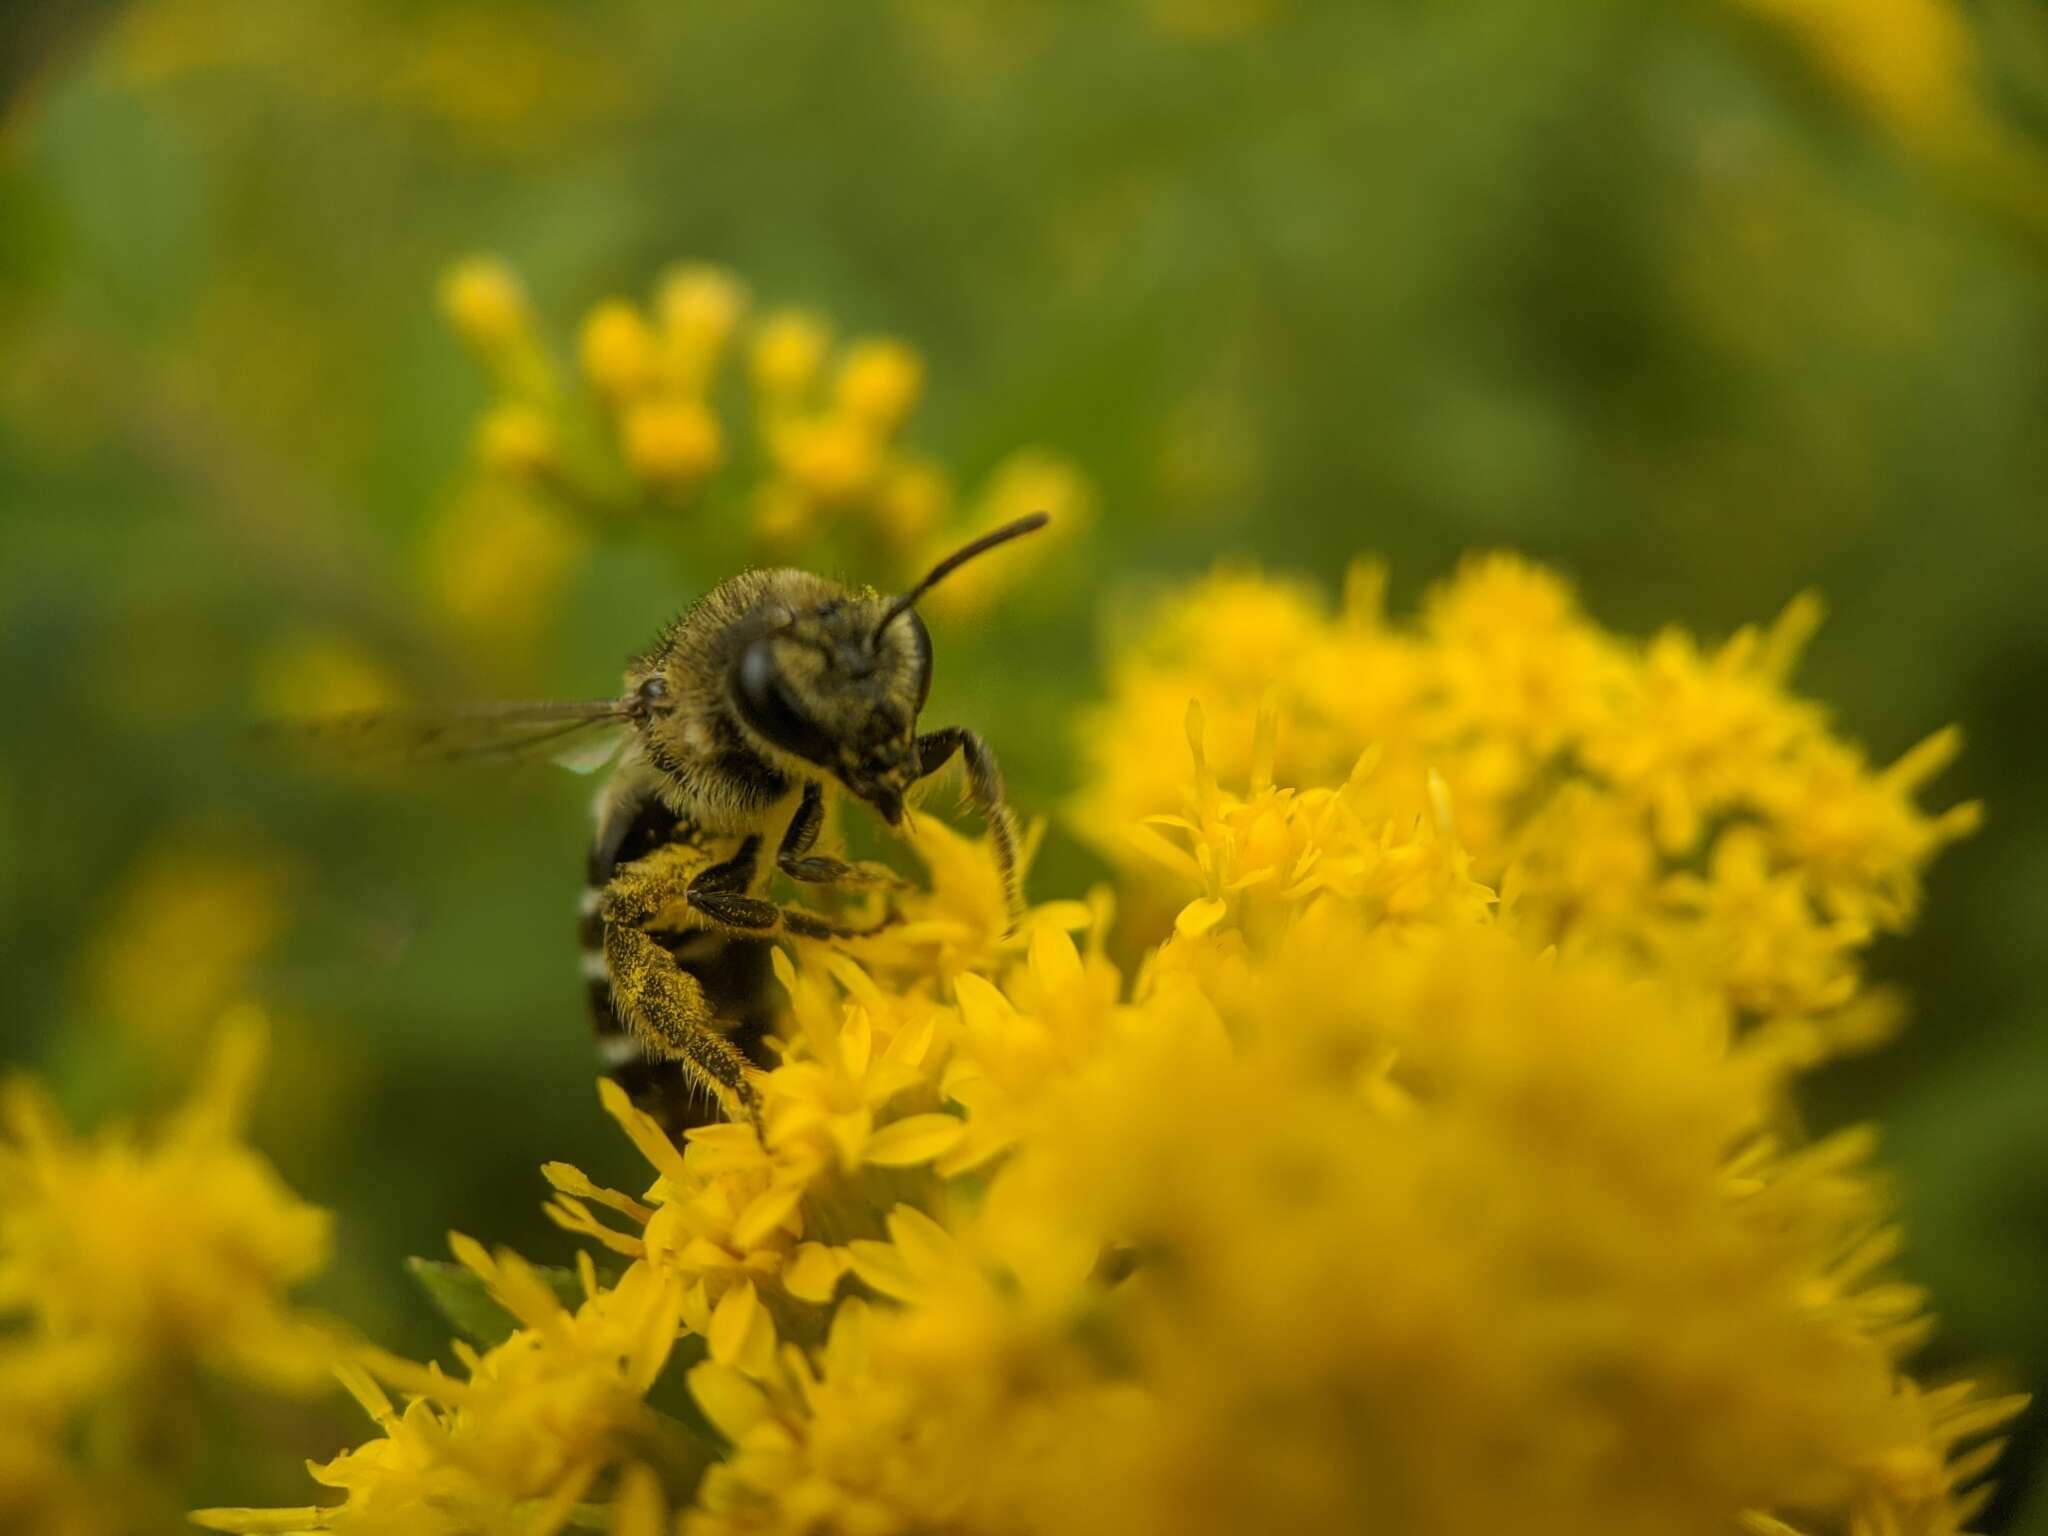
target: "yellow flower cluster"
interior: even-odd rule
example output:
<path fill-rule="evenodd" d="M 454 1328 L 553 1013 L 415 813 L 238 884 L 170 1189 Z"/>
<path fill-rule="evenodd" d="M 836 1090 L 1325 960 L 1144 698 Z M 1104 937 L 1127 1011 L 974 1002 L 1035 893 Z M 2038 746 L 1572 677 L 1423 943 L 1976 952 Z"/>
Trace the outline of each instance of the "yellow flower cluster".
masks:
<path fill-rule="evenodd" d="M 1860 956 L 1876 934 L 1911 922 L 1925 865 L 1940 848 L 1977 825 L 1976 805 L 1923 813 L 1913 796 L 1958 750 L 1956 733 L 1941 731 L 1881 771 L 1829 732 L 1823 711 L 1785 691 L 1784 681 L 1820 616 L 1812 597 L 1797 599 L 1770 628 L 1744 630 L 1714 649 L 1674 630 L 1641 644 L 1610 635 L 1588 620 L 1561 579 L 1507 554 L 1474 559 L 1427 596 L 1416 624 L 1394 625 L 1382 613 L 1380 572 L 1357 567 L 1335 614 L 1310 588 L 1241 571 L 1222 571 L 1167 601 L 1114 667 L 1110 696 L 1086 724 L 1092 772 L 1074 819 L 1105 852 L 1134 870 L 1156 910 L 1157 818 L 1177 813 L 1186 794 L 1177 769 L 1156 748 L 1196 697 L 1216 724 L 1219 773 L 1306 785 L 1340 783 L 1357 816 L 1443 821 L 1471 857 L 1473 877 L 1502 896 L 1503 916 L 1530 945 L 1601 954 L 1704 981 L 1744 1015 L 1788 1019 L 1828 1015 L 1851 1034 L 1874 1026 L 1872 1009 L 1856 1007 Z M 1233 841 L 1240 862 L 1262 844 L 1246 832 Z M 1352 769 L 1370 751 L 1371 772 Z"/>
<path fill-rule="evenodd" d="M 556 1531 L 573 1515 L 629 1536 L 1097 1532 L 1629 1530 L 1947 1536 L 1969 1519 L 2013 1401 L 1913 1382 L 1902 1363 L 1927 1330 L 1920 1294 L 1890 1274 L 1897 1243 L 1863 1131 L 1805 1142 L 1781 1111 L 1824 1029 L 1782 1006 L 1846 1008 L 1793 938 L 1846 923 L 1837 976 L 1873 927 L 1906 921 L 1921 864 L 1962 820 L 1924 817 L 1908 798 L 1934 753 L 1872 775 L 1779 685 L 1811 609 L 1710 653 L 1675 635 L 1635 648 L 1590 626 L 1552 576 L 1493 559 L 1434 594 L 1415 632 L 1386 627 L 1364 574 L 1334 619 L 1306 591 L 1226 573 L 1177 598 L 1117 674 L 1085 815 L 1136 860 L 1127 887 L 1173 917 L 1130 978 L 1105 953 L 1109 898 L 1037 906 L 1008 933 L 989 852 L 926 821 L 916 839 L 931 876 L 890 929 L 776 960 L 790 1006 L 779 1065 L 761 1077 L 762 1125 L 711 1125 L 675 1144 L 609 1084 L 603 1101 L 657 1174 L 637 1196 L 551 1164 L 552 1217 L 626 1267 L 609 1285 L 585 1257 L 582 1310 L 568 1314 L 515 1258 L 456 1247 L 521 1327 L 458 1380 L 376 1356 L 370 1367 L 414 1399 L 402 1415 L 357 1379 L 384 1436 L 316 1471 L 348 1497 L 328 1509 L 205 1512 L 219 1530 Z M 666 1359 L 689 1400 L 658 1414 Z M 1598 885 L 1623 870 L 1646 916 Z"/>
<path fill-rule="evenodd" d="M 324 1385 L 340 1353 L 332 1330 L 288 1304 L 288 1292 L 325 1266 L 331 1218 L 290 1194 L 267 1162 L 238 1138 L 265 1041 L 260 1015 L 231 1013 L 202 1081 L 188 1102 L 149 1137 L 116 1127 L 86 1139 L 73 1132 L 43 1090 L 25 1079 L 0 1086 L 0 1528 L 46 1536 L 131 1530 L 154 1524 L 150 1503 L 179 1493 L 178 1448 L 189 1442 L 190 1376 L 198 1369 L 266 1390 L 301 1393 Z"/>
<path fill-rule="evenodd" d="M 907 446 L 907 429 L 924 390 L 924 362 L 911 347 L 894 338 L 856 338 L 838 346 L 825 319 L 797 309 L 754 312 L 747 289 L 730 273 L 705 265 L 678 266 L 661 279 L 648 306 L 621 297 L 600 302 L 583 320 L 575 351 L 579 382 L 571 382 L 543 344 L 532 308 L 517 277 L 500 262 L 479 258 L 457 265 L 445 278 L 441 297 L 448 320 L 490 371 L 498 397 L 477 428 L 477 455 L 499 497 L 511 486 L 542 494 L 563 511 L 611 524 L 648 511 L 736 502 L 755 548 L 768 554 L 815 546 L 822 535 L 849 533 L 865 555 L 907 580 L 960 541 L 1033 510 L 1050 510 L 1062 538 L 1077 533 L 1090 512 L 1090 492 L 1072 467 L 1039 449 L 1021 449 L 998 464 L 978 489 L 963 497 L 945 468 Z M 976 568 L 934 599 L 960 610 L 989 600 L 995 583 L 1021 581 L 1052 541 L 1040 540 L 1020 559 Z M 473 551 L 479 530 L 470 528 L 461 545 Z"/>

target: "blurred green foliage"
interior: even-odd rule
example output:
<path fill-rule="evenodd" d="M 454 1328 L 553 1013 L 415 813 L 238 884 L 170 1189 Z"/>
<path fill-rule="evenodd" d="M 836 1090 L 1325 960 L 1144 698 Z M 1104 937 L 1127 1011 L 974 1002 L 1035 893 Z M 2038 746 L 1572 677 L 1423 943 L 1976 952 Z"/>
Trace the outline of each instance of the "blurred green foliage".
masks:
<path fill-rule="evenodd" d="M 538 1215 L 544 1157 L 627 1176 L 633 1160 L 597 1115 L 570 932 L 587 787 L 558 774 L 460 775 L 367 788 L 297 775 L 240 751 L 236 734 L 281 646 L 333 635 L 430 693 L 609 690 L 622 657 L 723 570 L 687 536 L 604 542 L 525 658 L 501 667 L 448 640 L 421 597 L 422 544 L 463 484 L 483 383 L 434 313 L 436 275 L 472 248 L 505 255 L 564 344 L 585 308 L 684 257 L 729 265 L 761 294 L 911 340 L 930 365 L 921 444 L 970 477 L 1023 441 L 1070 455 L 1097 487 L 1098 526 L 1037 585 L 977 624 L 941 629 L 934 718 L 970 720 L 996 741 L 1026 812 L 1053 815 L 1074 779 L 1059 721 L 1095 689 L 1104 640 L 1145 593 L 1224 554 L 1335 578 L 1353 552 L 1385 554 L 1402 604 L 1470 549 L 1509 544 L 1564 568 L 1606 624 L 1724 632 L 1818 586 L 1832 611 L 1801 678 L 1881 760 L 1953 718 L 1970 744 L 1938 796 L 1988 801 L 1988 828 L 1938 866 L 1921 927 L 1876 957 L 1915 1006 L 1907 1038 L 1826 1078 L 1816 1120 L 1880 1119 L 1910 1224 L 1910 1264 L 1945 1314 L 1937 1363 L 2005 1362 L 2021 1384 L 2048 1381 L 2048 897 L 2048 732 L 2048 519 L 2047 18 L 2019 0 L 1974 6 L 1956 69 L 1985 117 L 1958 138 L 1888 110 L 1779 5 L 1595 0 L 1434 6 L 1241 0 L 737 6 L 150 2 L 52 13 L 0 46 L 0 584 L 0 1039 L 85 1109 L 168 1093 L 191 1040 L 110 1019 L 104 972 L 136 922 L 135 866 L 168 846 L 254 860 L 287 916 L 252 981 L 281 1021 L 262 1139 L 297 1189 L 340 1212 L 342 1261 L 318 1298 L 401 1351 L 432 1353 L 443 1333 L 400 1261 L 441 1252 L 451 1220 L 546 1259 L 569 1251 Z M 330 1452 L 350 1418 L 342 1407 L 264 1420 L 265 1456 L 213 1468 L 201 1498 L 298 1498 L 295 1456 Z M 2048 1502 L 2025 1508 L 2048 1442 L 2039 1410 L 2022 1423 L 1996 1520 L 2048 1532 Z M 1867 13 L 1869 55 L 1918 47 L 1907 23 L 1932 1 L 1884 0 Z M 1100 871 L 1055 823 L 1036 879 L 1073 889 Z"/>

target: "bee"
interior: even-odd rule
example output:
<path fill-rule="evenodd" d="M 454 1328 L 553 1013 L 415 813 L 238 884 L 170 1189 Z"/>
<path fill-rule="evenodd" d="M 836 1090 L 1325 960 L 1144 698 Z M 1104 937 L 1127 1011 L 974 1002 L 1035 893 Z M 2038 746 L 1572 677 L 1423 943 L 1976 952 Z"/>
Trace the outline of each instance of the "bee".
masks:
<path fill-rule="evenodd" d="M 583 702 L 497 705 L 445 713 L 380 712 L 316 721 L 312 735 L 361 752 L 447 759 L 552 756 L 592 735 L 612 735 L 612 770 L 598 795 L 579 921 L 582 966 L 601 1063 L 633 1099 L 675 1131 L 705 1120 L 708 1106 L 759 1122 L 755 1082 L 774 1020 L 771 945 L 783 937 L 830 940 L 866 931 L 770 897 L 776 874 L 810 887 L 865 887 L 896 882 L 890 870 L 818 852 L 829 791 L 843 791 L 893 829 L 904 824 L 911 788 L 961 758 L 969 803 L 985 824 L 1012 913 L 1020 909 L 1018 834 L 995 756 L 980 734 L 961 726 L 918 729 L 934 675 L 931 637 L 914 604 L 964 563 L 1047 524 L 1041 512 L 1006 524 L 943 558 L 908 592 L 894 598 L 792 568 L 751 569 L 720 582 L 673 621 L 627 668 L 621 696 Z"/>

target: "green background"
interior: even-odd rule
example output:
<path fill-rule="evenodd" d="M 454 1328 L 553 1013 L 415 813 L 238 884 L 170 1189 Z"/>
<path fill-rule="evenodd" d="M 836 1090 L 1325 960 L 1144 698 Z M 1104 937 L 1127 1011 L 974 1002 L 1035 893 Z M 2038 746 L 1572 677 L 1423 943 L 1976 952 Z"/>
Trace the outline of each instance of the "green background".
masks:
<path fill-rule="evenodd" d="M 2021 1385 L 2048 1382 L 2048 946 L 2043 945 L 2048 693 L 2048 244 L 2029 177 L 2048 157 L 2048 15 L 2016 0 L 1970 8 L 1986 100 L 2013 155 L 1995 176 L 1967 172 L 1866 115 L 1794 40 L 1732 3 L 1293 4 L 1239 0 L 990 5 L 242 5 L 29 8 L 0 51 L 0 963 L 3 1057 L 44 1067 L 80 1112 L 176 1091 L 109 1039 L 85 977 L 113 887 L 142 852 L 191 828 L 288 858 L 292 922 L 257 981 L 290 1030 L 257 1133 L 299 1191 L 340 1213 L 342 1259 L 313 1294 L 401 1351 L 432 1353 L 445 1329 L 399 1272 L 406 1253 L 442 1254 L 447 1224 L 558 1261 L 572 1246 L 539 1217 L 543 1158 L 627 1179 L 635 1160 L 596 1110 L 570 932 L 588 785 L 551 772 L 427 781 L 372 794 L 283 773 L 235 748 L 261 658 L 289 632 L 328 630 L 441 692 L 498 684 L 436 636 L 416 597 L 421 532 L 461 487 L 484 382 L 435 314 L 435 279 L 450 258 L 488 248 L 519 267 L 559 340 L 596 299 L 639 292 L 678 257 L 729 264 L 760 294 L 911 340 L 931 367 L 917 441 L 971 478 L 1026 441 L 1070 455 L 1098 490 L 1091 536 L 986 620 L 941 627 L 933 718 L 970 720 L 996 740 L 1023 808 L 1050 812 L 1076 779 L 1071 739 L 1045 726 L 1097 691 L 1102 636 L 1147 589 L 1232 551 L 1333 584 L 1354 552 L 1387 556 L 1399 610 L 1468 550 L 1508 545 L 1560 566 L 1610 627 L 1725 633 L 1818 586 L 1831 612 L 1799 678 L 1880 761 L 1954 719 L 1968 745 L 1931 800 L 1985 799 L 1987 828 L 1938 863 L 1921 925 L 1872 959 L 1915 1005 L 1907 1038 L 1814 1084 L 1815 1121 L 1880 1120 L 1910 1226 L 1909 1264 L 1944 1316 L 1930 1370 L 1997 1362 Z M 681 537 L 662 550 L 614 540 L 584 567 L 530 677 L 571 697 L 609 691 L 623 657 L 723 569 Z M 200 1501 L 302 1502 L 296 1462 L 360 1433 L 344 1404 L 263 1415 L 222 1402 L 253 1448 L 204 1469 Z M 2022 1419 L 1992 1526 L 2048 1532 L 2048 1414 Z M 1100 866 L 1056 829 L 1037 874 L 1040 890 L 1074 889 Z"/>

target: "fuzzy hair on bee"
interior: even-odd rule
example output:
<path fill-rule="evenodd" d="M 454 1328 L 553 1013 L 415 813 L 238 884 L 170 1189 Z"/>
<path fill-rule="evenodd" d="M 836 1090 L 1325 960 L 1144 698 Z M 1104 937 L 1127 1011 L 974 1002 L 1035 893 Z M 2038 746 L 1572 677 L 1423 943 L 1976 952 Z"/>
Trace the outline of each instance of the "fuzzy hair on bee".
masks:
<path fill-rule="evenodd" d="M 960 725 L 918 730 L 933 680 L 933 644 L 914 602 L 962 564 L 1048 523 L 1042 512 L 1002 526 L 940 560 L 910 592 L 894 597 L 791 568 L 746 570 L 718 584 L 672 622 L 627 668 L 623 696 L 577 704 L 521 704 L 451 712 L 394 712 L 316 722 L 311 735 L 362 754 L 473 757 L 553 756 L 594 730 L 624 738 L 599 796 L 580 914 L 583 966 L 602 1061 L 634 1098 L 674 1129 L 701 1122 L 710 1106 L 759 1120 L 754 1080 L 773 1011 L 768 946 L 780 938 L 830 941 L 853 932 L 831 917 L 767 899 L 775 875 L 826 888 L 897 884 L 889 869 L 817 853 L 830 786 L 869 808 L 890 828 L 902 826 L 911 789 L 959 756 L 965 769 L 968 803 L 985 823 L 1012 913 L 1020 909 L 1018 836 L 994 754 L 978 734 Z"/>

